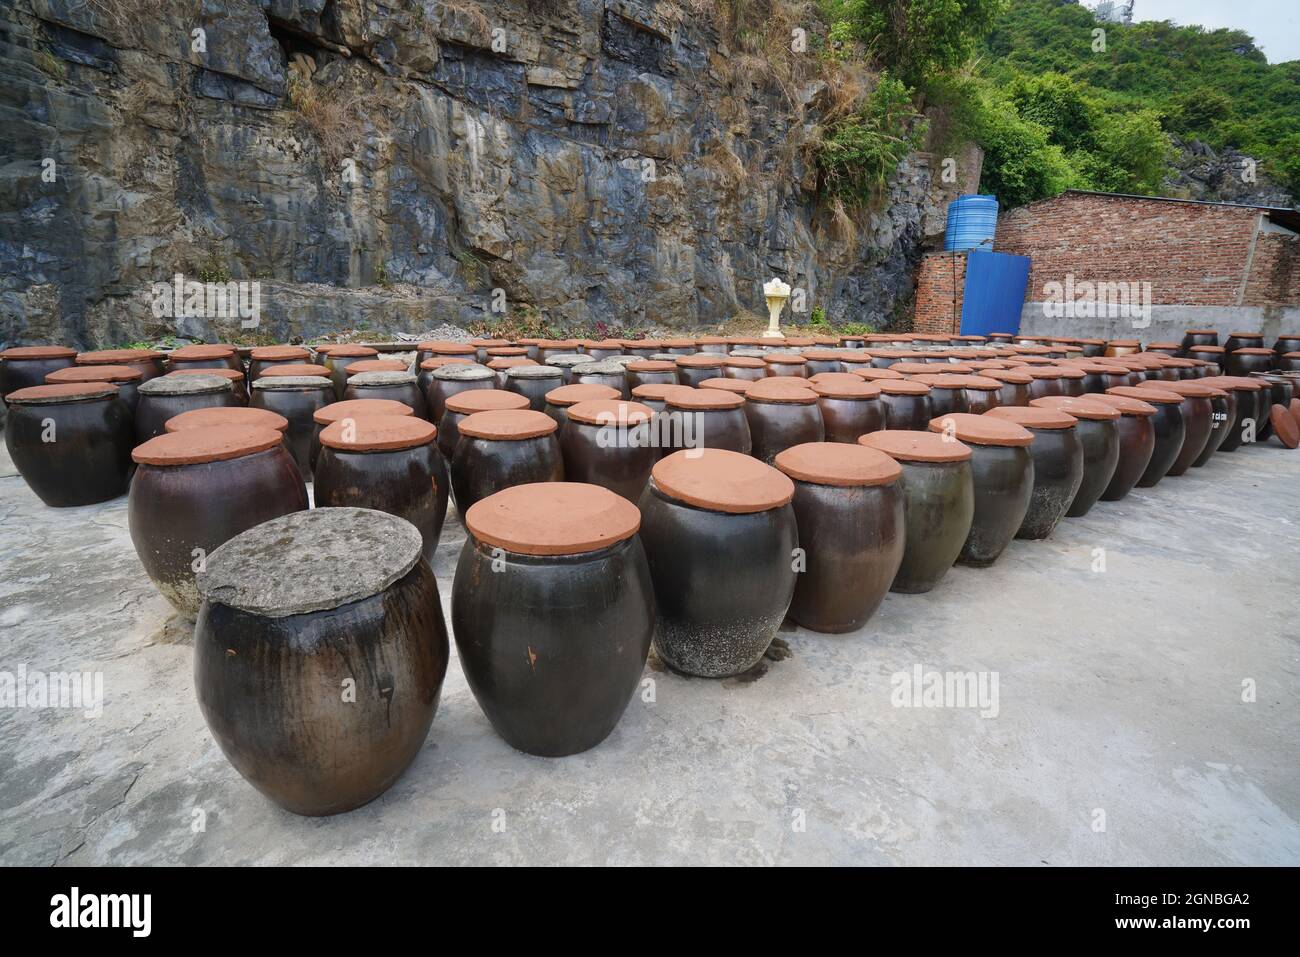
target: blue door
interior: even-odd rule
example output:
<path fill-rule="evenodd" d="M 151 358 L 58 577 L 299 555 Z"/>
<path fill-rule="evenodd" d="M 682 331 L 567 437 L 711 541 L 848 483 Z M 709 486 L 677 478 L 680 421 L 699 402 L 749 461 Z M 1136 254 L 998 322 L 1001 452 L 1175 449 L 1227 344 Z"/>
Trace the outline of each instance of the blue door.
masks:
<path fill-rule="evenodd" d="M 967 257 L 961 325 L 961 335 L 986 335 L 991 332 L 1018 333 L 1027 284 L 1030 257 L 986 251 L 971 251 Z"/>

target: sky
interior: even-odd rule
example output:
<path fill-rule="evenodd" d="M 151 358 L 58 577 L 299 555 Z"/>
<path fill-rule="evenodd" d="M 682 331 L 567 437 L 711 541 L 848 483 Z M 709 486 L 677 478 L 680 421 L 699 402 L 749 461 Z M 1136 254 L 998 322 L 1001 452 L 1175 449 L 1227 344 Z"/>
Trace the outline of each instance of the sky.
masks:
<path fill-rule="evenodd" d="M 1295 0 L 1135 0 L 1134 20 L 1171 20 L 1182 25 L 1200 25 L 1207 28 L 1231 28 L 1243 30 L 1252 36 L 1272 64 L 1300 58 L 1300 3 Z M 1095 0 L 1087 5 L 1096 6 Z"/>

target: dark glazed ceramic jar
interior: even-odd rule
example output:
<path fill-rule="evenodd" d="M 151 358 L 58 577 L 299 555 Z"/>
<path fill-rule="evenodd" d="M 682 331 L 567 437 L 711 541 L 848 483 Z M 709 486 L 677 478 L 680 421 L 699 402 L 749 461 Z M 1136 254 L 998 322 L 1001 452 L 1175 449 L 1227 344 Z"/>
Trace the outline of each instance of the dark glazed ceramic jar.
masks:
<path fill-rule="evenodd" d="M 1031 399 L 1030 390 L 1033 379 L 1027 372 L 1020 369 L 1011 369 L 999 370 L 982 370 L 979 376 L 997 381 L 1000 385 L 997 397 L 997 406 L 1026 406 Z"/>
<path fill-rule="evenodd" d="M 81 366 L 110 365 L 122 365 L 137 369 L 141 374 L 140 384 L 164 374 L 164 353 L 154 350 L 128 349 L 114 349 L 79 353 L 76 358 L 76 365 Z"/>
<path fill-rule="evenodd" d="M 282 416 L 289 422 L 286 434 L 288 444 L 295 461 L 306 480 L 310 481 L 313 476 L 311 458 L 312 441 L 316 431 L 314 414 L 333 402 L 333 388 L 329 379 L 316 376 L 264 376 L 253 382 L 250 408 L 267 410 Z"/>
<path fill-rule="evenodd" d="M 812 389 L 795 384 L 775 381 L 769 378 L 755 383 L 746 391 L 744 399 L 744 413 L 748 423 L 753 456 L 770 465 L 778 453 L 795 445 L 824 441 L 824 425 L 818 403 L 818 395 Z"/>
<path fill-rule="evenodd" d="M 467 534 L 455 574 L 451 606 L 453 629 L 462 668 L 473 695 L 498 734 L 512 747 L 533 755 L 556 757 L 583 752 L 603 742 L 615 728 L 639 684 L 654 633 L 654 592 L 646 556 L 637 532 L 641 518 L 636 506 L 603 488 L 587 484 L 560 482 L 514 486 L 480 501 L 465 514 Z"/>
<path fill-rule="evenodd" d="M 544 413 L 554 419 L 562 432 L 567 415 L 568 408 L 575 404 L 585 401 L 619 399 L 621 394 L 616 389 L 599 385 L 578 384 L 561 386 L 550 391 L 545 398 Z"/>
<path fill-rule="evenodd" d="M 1170 356 L 1177 356 L 1181 354 L 1182 348 L 1181 344 L 1176 342 L 1149 343 L 1146 347 L 1144 351 L 1148 353 L 1157 353 Z"/>
<path fill-rule="evenodd" d="M 61 346 L 19 346 L 0 351 L 0 398 L 6 397 L 12 391 L 45 384 L 47 375 L 71 367 L 75 364 L 76 350 Z"/>
<path fill-rule="evenodd" d="M 46 377 L 46 384 L 91 383 L 107 383 L 118 387 L 118 397 L 133 414 L 138 403 L 138 387 L 142 380 L 142 373 L 136 368 L 118 365 L 94 365 L 90 366 L 72 366 L 49 373 Z"/>
<path fill-rule="evenodd" d="M 931 591 L 947 573 L 959 556 L 971 530 L 975 504 L 970 449 L 956 439 L 931 432 L 887 430 L 861 436 L 859 444 L 885 453 L 900 463 L 902 474 L 899 485 L 903 494 L 905 541 L 904 556 L 891 587 L 894 592 L 916 594 Z"/>
<path fill-rule="evenodd" d="M 1141 345 L 1139 341 L 1135 340 L 1110 340 L 1107 345 L 1103 355 L 1114 357 L 1134 354 L 1141 351 Z"/>
<path fill-rule="evenodd" d="M 725 357 L 729 351 L 727 338 L 718 336 L 704 336 L 696 339 L 696 346 L 698 351 L 702 353 L 716 354 Z"/>
<path fill-rule="evenodd" d="M 193 617 L 200 605 L 194 576 L 222 543 L 265 521 L 309 507 L 301 474 L 276 430 L 239 426 L 219 426 L 167 433 L 136 447 L 132 455 L 138 466 L 130 486 L 128 504 L 130 534 L 141 563 L 158 590 L 181 613 Z"/>
<path fill-rule="evenodd" d="M 449 487 L 447 467 L 435 441 L 436 427 L 417 416 L 392 415 L 388 416 L 363 416 L 329 425 L 320 434 L 321 451 L 315 474 L 314 494 L 316 507 L 349 507 L 373 509 L 395 515 L 411 523 L 421 533 L 424 557 L 432 566 L 446 513 Z"/>
<path fill-rule="evenodd" d="M 1034 434 L 1014 423 L 981 414 L 954 414 L 931 421 L 930 429 L 970 448 L 974 504 L 971 526 L 957 559 L 960 563 L 975 567 L 991 566 L 1008 546 L 1021 526 L 1030 504 L 1034 485 L 1033 459 L 1029 450 Z"/>
<path fill-rule="evenodd" d="M 437 442 L 446 462 L 450 464 L 459 445 L 459 423 L 469 416 L 478 412 L 489 411 L 528 410 L 529 406 L 526 398 L 518 394 L 496 389 L 480 390 L 476 389 L 459 393 L 448 398 L 438 429 Z"/>
<path fill-rule="evenodd" d="M 1181 449 L 1165 475 L 1172 476 L 1183 475 L 1203 453 L 1215 429 L 1215 417 L 1211 398 L 1215 388 L 1197 383 L 1176 382 L 1172 383 L 1161 382 L 1156 384 L 1147 384 L 1140 388 L 1161 390 L 1179 395 L 1183 398 L 1179 405 L 1184 426 L 1184 439 Z"/>
<path fill-rule="evenodd" d="M 325 365 L 329 368 L 337 399 L 342 400 L 347 384 L 346 368 L 356 362 L 375 359 L 379 355 L 376 349 L 366 346 L 341 344 L 343 345 L 324 345 L 316 347 L 316 352 L 322 357 Z"/>
<path fill-rule="evenodd" d="M 279 345 L 275 346 L 254 348 L 250 351 L 249 360 L 248 378 L 250 382 L 255 381 L 269 368 L 279 365 L 291 365 L 310 364 L 312 354 L 301 346 Z"/>
<path fill-rule="evenodd" d="M 421 557 L 419 535 L 406 521 L 364 508 L 300 511 L 265 523 L 235 537 L 211 554 L 197 584 L 203 599 L 195 630 L 194 675 L 197 700 L 212 735 L 239 774 L 269 799 L 293 813 L 316 816 L 340 813 L 363 805 L 386 791 L 420 752 L 434 718 L 449 658 L 449 644 L 435 577 Z"/>
<path fill-rule="evenodd" d="M 774 464 L 794 482 L 793 504 L 803 554 L 788 617 L 800 625 L 816 632 L 838 634 L 857 630 L 875 613 L 887 594 L 902 561 L 905 546 L 903 497 L 898 484 L 902 469 L 886 454 L 855 444 L 825 442 L 795 446 L 778 454 Z"/>
<path fill-rule="evenodd" d="M 1081 398 L 1108 404 L 1121 414 L 1116 422 L 1119 450 L 1117 465 L 1112 479 L 1100 497 L 1102 501 L 1118 501 L 1127 496 L 1146 470 L 1155 447 L 1154 417 L 1157 411 L 1156 407 L 1144 401 L 1119 395 L 1089 393 Z"/>
<path fill-rule="evenodd" d="M 414 415 L 411 407 L 403 403 L 387 400 L 349 400 L 329 404 L 317 410 L 313 415 L 313 431 L 309 453 L 310 466 L 313 472 L 319 459 L 321 449 L 320 434 L 324 428 L 337 421 L 352 420 L 362 416 L 385 415 L 396 415 L 407 416 Z"/>
<path fill-rule="evenodd" d="M 564 480 L 563 459 L 556 435 L 557 423 L 545 414 L 531 410 L 519 411 L 490 411 L 475 413 L 459 423 L 460 441 L 451 465 L 453 490 L 457 507 L 462 514 L 480 500 L 512 486 L 542 482 L 559 482 Z"/>
<path fill-rule="evenodd" d="M 1086 384 L 1086 374 L 1083 370 L 1068 366 L 1061 366 L 1057 368 L 1060 373 L 1059 387 L 1063 396 L 1068 397 L 1079 397 L 1087 391 Z"/>
<path fill-rule="evenodd" d="M 632 390 L 632 398 L 636 401 L 649 407 L 656 413 L 662 412 L 665 407 L 665 400 L 668 395 L 680 392 L 690 392 L 695 391 L 687 386 L 664 384 L 650 384 L 639 386 Z"/>
<path fill-rule="evenodd" d="M 802 354 L 805 361 L 805 373 L 808 378 L 825 373 L 841 373 L 840 353 L 834 350 L 821 348 L 806 349 Z"/>
<path fill-rule="evenodd" d="M 410 407 L 416 417 L 428 420 L 430 412 L 424 396 L 420 393 L 415 376 L 408 372 L 386 371 L 361 372 L 349 376 L 344 394 L 344 401 L 367 400 L 386 400 L 399 402 Z"/>
<path fill-rule="evenodd" d="M 767 377 L 767 365 L 762 358 L 747 356 L 741 356 L 731 355 L 723 365 L 722 377 L 754 381 Z"/>
<path fill-rule="evenodd" d="M 1261 348 L 1265 345 L 1262 333 L 1246 332 L 1231 332 L 1223 344 L 1225 351 L 1229 356 L 1235 351 L 1245 348 Z"/>
<path fill-rule="evenodd" d="M 425 361 L 431 358 L 453 358 L 473 361 L 479 358 L 479 347 L 474 343 L 455 342 L 444 340 L 428 340 L 417 343 L 415 364 L 417 368 Z M 485 354 L 488 347 L 484 347 Z"/>
<path fill-rule="evenodd" d="M 624 351 L 622 341 L 610 339 L 591 342 L 583 347 L 582 351 L 594 361 L 601 361 L 622 355 Z"/>
<path fill-rule="evenodd" d="M 1224 347 L 1212 345 L 1197 345 L 1189 348 L 1186 352 L 1186 358 L 1208 362 L 1217 368 L 1214 374 L 1222 374 L 1227 366 L 1226 355 Z"/>
<path fill-rule="evenodd" d="M 488 360 L 489 350 L 511 347 L 511 340 L 497 339 L 475 338 L 470 340 L 468 344 L 474 350 L 472 359 L 479 364 L 485 364 Z M 466 358 L 472 358 L 467 353 Z M 416 364 L 421 365 L 423 360 Z"/>
<path fill-rule="evenodd" d="M 230 384 L 230 388 L 236 405 L 247 405 L 248 400 L 245 377 L 243 373 L 227 368 L 196 368 L 194 369 L 180 369 L 165 373 L 165 377 L 180 378 L 195 376 L 225 378 Z"/>
<path fill-rule="evenodd" d="M 1122 414 L 1109 403 L 1102 403 L 1080 397 L 1050 397 L 1030 403 L 1032 407 L 1054 409 L 1068 414 L 1077 420 L 1076 430 L 1083 449 L 1084 473 L 1079 489 L 1066 513 L 1066 517 L 1081 517 L 1086 515 L 1112 482 L 1119 462 L 1120 445 L 1118 423 Z"/>
<path fill-rule="evenodd" d="M 933 417 L 930 387 L 923 383 L 905 379 L 901 380 L 885 379 L 877 382 L 881 389 L 881 399 L 885 414 L 885 429 L 893 431 L 925 431 L 929 422 Z"/>
<path fill-rule="evenodd" d="M 1283 371 L 1300 371 L 1300 351 L 1287 353 L 1282 355 L 1279 361 L 1279 369 Z"/>
<path fill-rule="evenodd" d="M 1152 418 L 1155 434 L 1155 444 L 1150 462 L 1136 486 L 1143 488 L 1153 487 L 1167 474 L 1182 450 L 1186 434 L 1181 409 L 1182 396 L 1152 384 L 1146 387 L 1122 388 L 1108 390 L 1108 394 L 1138 399 L 1155 407 L 1157 412 Z"/>
<path fill-rule="evenodd" d="M 725 357 L 711 353 L 698 353 L 700 354 L 681 356 L 675 361 L 678 379 L 681 384 L 697 388 L 704 380 L 721 376 Z"/>
<path fill-rule="evenodd" d="M 1184 394 L 1184 386 L 1192 385 L 1208 390 L 1208 397 L 1211 404 L 1211 431 L 1203 450 L 1192 462 L 1192 467 L 1202 467 L 1219 448 L 1226 437 L 1228 428 L 1236 417 L 1236 394 L 1227 388 L 1197 382 L 1178 383 L 1177 393 Z"/>
<path fill-rule="evenodd" d="M 683 387 L 665 392 L 663 409 L 657 413 L 652 426 L 656 445 L 663 456 L 682 449 L 714 448 L 749 454 L 754 450 L 744 396 L 728 390 L 708 389 L 690 389 Z"/>
<path fill-rule="evenodd" d="M 546 364 L 562 369 L 564 373 L 563 380 L 565 384 L 575 384 L 578 378 L 574 371 L 575 367 L 590 364 L 591 360 L 589 356 L 579 353 L 549 354 L 546 359 Z"/>
<path fill-rule="evenodd" d="M 637 386 L 649 384 L 680 384 L 678 379 L 676 361 L 670 362 L 665 360 L 639 359 L 625 365 L 627 381 L 630 389 L 634 390 Z"/>
<path fill-rule="evenodd" d="M 767 367 L 767 376 L 786 376 L 802 378 L 807 378 L 808 373 L 806 360 L 800 355 L 791 353 L 770 353 L 763 357 Z"/>
<path fill-rule="evenodd" d="M 502 383 L 494 371 L 489 368 L 467 364 L 452 364 L 438 367 L 429 372 L 425 390 L 426 408 L 431 422 L 441 422 L 447 398 L 471 390 L 501 389 Z M 547 379 L 559 385 L 559 378 Z"/>
<path fill-rule="evenodd" d="M 652 466 L 659 457 L 660 449 L 652 440 L 651 423 L 655 412 L 645 405 L 614 399 L 600 399 L 579 402 L 569 407 L 567 424 L 558 432 L 567 481 L 599 486 L 609 490 L 633 503 L 638 501 L 649 478 Z"/>
<path fill-rule="evenodd" d="M 654 644 L 660 659 L 675 671 L 691 675 L 720 678 L 743 673 L 760 661 L 787 613 L 795 589 L 794 552 L 799 543 L 795 515 L 790 503 L 794 493 L 793 484 L 784 474 L 748 455 L 717 449 L 679 451 L 658 461 L 641 500 L 641 536 L 649 561 L 657 608 Z"/>
<path fill-rule="evenodd" d="M 1300 351 L 1300 334 L 1287 333 L 1279 336 L 1273 346 L 1273 350 L 1279 358 L 1291 353 Z"/>
<path fill-rule="evenodd" d="M 1219 346 L 1219 336 L 1217 330 L 1203 329 L 1196 330 L 1188 329 L 1181 341 L 1179 355 L 1186 357 L 1194 348 L 1204 346 Z"/>
<path fill-rule="evenodd" d="M 1245 438 L 1252 433 L 1261 399 L 1262 386 L 1254 380 L 1240 377 L 1214 376 L 1198 380 L 1198 384 L 1209 385 L 1229 393 L 1229 420 L 1226 424 L 1225 431 L 1217 452 L 1232 452 L 1239 448 Z"/>
<path fill-rule="evenodd" d="M 879 385 L 862 380 L 859 376 L 841 374 L 840 378 L 831 379 L 819 377 L 810 383 L 816 395 L 824 426 L 825 442 L 856 444 L 859 436 L 885 428 L 885 413 Z"/>
<path fill-rule="evenodd" d="M 1227 374 L 1232 375 L 1245 376 L 1255 373 L 1267 372 L 1273 369 L 1276 359 L 1276 354 L 1270 349 L 1250 347 L 1238 349 L 1229 353 L 1227 363 Z"/>
<path fill-rule="evenodd" d="M 415 373 L 418 387 L 423 395 L 428 396 L 430 386 L 434 380 L 434 372 L 441 368 L 449 366 L 465 366 L 487 370 L 487 366 L 480 365 L 465 357 L 431 357 L 420 362 Z"/>
<path fill-rule="evenodd" d="M 139 386 L 137 405 L 134 416 L 135 438 L 137 445 L 165 433 L 165 421 L 185 412 L 200 408 L 231 407 L 241 404 L 235 397 L 230 379 L 210 374 L 168 375 L 152 379 Z"/>
<path fill-rule="evenodd" d="M 1072 416 L 1056 410 L 1039 407 L 997 408 L 987 415 L 1016 423 L 1029 430 L 1035 438 L 1029 449 L 1034 462 L 1034 488 L 1029 507 L 1016 537 L 1033 540 L 1044 539 L 1051 535 L 1074 501 L 1084 477 L 1084 458 L 1083 447 L 1076 430 L 1077 420 Z"/>
<path fill-rule="evenodd" d="M 243 365 L 235 346 L 220 344 L 196 344 L 177 348 L 167 353 L 167 366 L 169 371 L 220 369 L 228 369 L 243 373 Z"/>
<path fill-rule="evenodd" d="M 938 418 L 956 413 L 965 413 L 969 411 L 968 401 L 965 386 L 965 376 L 939 373 L 915 375 L 910 381 L 919 382 L 930 387 L 930 395 L 931 411 L 934 418 Z"/>
<path fill-rule="evenodd" d="M 529 399 L 530 407 L 533 411 L 541 411 L 545 406 L 545 397 L 547 393 L 564 384 L 564 371 L 556 367 L 543 365 L 516 366 L 506 370 L 505 390 L 523 395 Z"/>
<path fill-rule="evenodd" d="M 607 386 L 617 391 L 620 398 L 627 399 L 630 394 L 625 370 L 622 364 L 612 361 L 595 361 L 576 366 L 572 369 L 575 384 Z"/>
<path fill-rule="evenodd" d="M 1029 392 L 1031 402 L 1036 399 L 1051 396 L 1061 396 L 1065 394 L 1060 370 L 1049 366 L 1033 366 L 1026 369 L 1026 373 L 1031 377 Z"/>
<path fill-rule="evenodd" d="M 90 505 L 116 498 L 126 490 L 130 467 L 130 454 L 133 443 L 132 415 L 119 397 L 117 387 L 109 383 L 71 383 L 29 386 L 9 393 L 9 410 L 4 435 L 9 456 L 26 483 L 46 506 L 57 507 Z"/>

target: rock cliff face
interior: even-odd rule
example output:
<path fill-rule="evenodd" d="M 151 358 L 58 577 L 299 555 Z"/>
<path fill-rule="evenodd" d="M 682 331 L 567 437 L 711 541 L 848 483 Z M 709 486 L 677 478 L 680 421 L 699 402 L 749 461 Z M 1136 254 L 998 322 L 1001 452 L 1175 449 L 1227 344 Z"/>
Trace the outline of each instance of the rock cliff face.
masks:
<path fill-rule="evenodd" d="M 261 334 L 278 339 L 353 327 L 395 332 L 492 316 L 491 307 L 530 307 L 559 323 L 692 328 L 762 309 L 761 283 L 779 274 L 835 318 L 886 323 L 908 300 L 931 177 L 925 156 L 903 164 L 878 212 L 857 215 L 851 227 L 816 200 L 807 144 L 824 90 L 812 81 L 789 90 L 724 41 L 703 0 L 171 0 L 7 0 L 0 8 L 0 104 L 5 132 L 0 159 L 0 342 L 60 340 L 93 347 L 176 332 L 215 339 L 239 332 L 239 319 L 155 316 L 153 284 L 181 274 L 188 280 L 258 280 Z"/>
<path fill-rule="evenodd" d="M 1258 166 L 1257 160 L 1230 147 L 1219 153 L 1206 144 L 1195 140 L 1185 142 L 1175 139 L 1174 170 L 1164 183 L 1164 194 L 1189 199 L 1291 208 L 1296 205 L 1295 197 L 1271 180 Z"/>

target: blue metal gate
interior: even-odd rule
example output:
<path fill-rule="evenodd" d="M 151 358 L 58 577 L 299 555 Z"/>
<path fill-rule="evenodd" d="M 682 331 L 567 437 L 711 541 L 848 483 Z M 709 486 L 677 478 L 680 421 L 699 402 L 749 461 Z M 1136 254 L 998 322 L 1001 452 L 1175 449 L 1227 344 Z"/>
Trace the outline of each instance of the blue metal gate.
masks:
<path fill-rule="evenodd" d="M 961 324 L 961 335 L 986 335 L 991 332 L 1018 333 L 1030 265 L 1030 257 L 985 251 L 972 251 L 967 256 Z"/>

